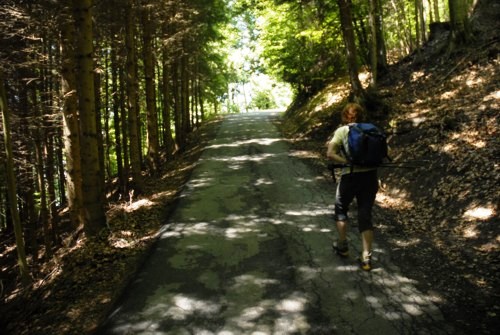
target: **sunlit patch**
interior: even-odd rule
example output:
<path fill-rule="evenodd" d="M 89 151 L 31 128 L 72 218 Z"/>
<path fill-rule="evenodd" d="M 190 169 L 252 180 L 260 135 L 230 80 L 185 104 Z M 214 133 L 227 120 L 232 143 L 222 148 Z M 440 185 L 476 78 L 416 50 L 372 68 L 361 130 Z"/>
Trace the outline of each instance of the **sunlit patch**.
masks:
<path fill-rule="evenodd" d="M 151 199 L 155 201 L 175 195 L 176 191 L 174 191 L 170 190 L 172 191 L 158 192 L 153 195 L 152 195 Z"/>
<path fill-rule="evenodd" d="M 120 249 L 128 248 L 134 245 L 134 241 L 130 241 L 123 238 L 122 238 L 111 239 L 110 243 L 112 247 Z"/>
<path fill-rule="evenodd" d="M 480 233 L 477 228 L 477 225 L 475 224 L 471 225 L 470 225 L 462 229 L 462 233 L 465 238 L 477 238 Z"/>
<path fill-rule="evenodd" d="M 238 162 L 243 162 L 250 161 L 257 162 L 265 160 L 276 155 L 272 154 L 256 154 L 254 155 L 245 155 L 226 157 L 213 158 L 211 159 L 215 161 L 228 162 L 234 164 Z"/>
<path fill-rule="evenodd" d="M 479 77 L 480 78 L 476 77 L 477 78 L 471 78 L 466 80 L 466 85 L 470 87 L 472 87 L 480 85 L 484 83 L 484 82 L 483 78 Z M 469 74 L 472 76 L 474 76 L 478 74 L 474 71 Z"/>
<path fill-rule="evenodd" d="M 427 119 L 426 117 L 413 117 L 415 118 L 411 118 L 411 121 L 414 127 L 418 126 L 428 120 Z"/>
<path fill-rule="evenodd" d="M 303 312 L 305 303 L 304 299 L 285 299 L 278 304 L 277 309 L 281 311 L 292 312 Z"/>
<path fill-rule="evenodd" d="M 465 219 L 472 220 L 476 219 L 479 220 L 486 220 L 492 218 L 495 212 L 493 208 L 489 207 L 476 207 L 468 209 L 463 216 Z"/>
<path fill-rule="evenodd" d="M 345 96 L 345 94 L 339 90 L 334 93 L 333 92 L 329 92 L 325 98 L 325 100 L 323 104 L 318 104 L 318 105 L 315 110 L 316 111 L 322 110 L 332 105 L 340 102 Z"/>
<path fill-rule="evenodd" d="M 403 304 L 402 306 L 407 313 L 414 316 L 418 316 L 423 314 L 423 312 L 417 305 L 413 304 Z"/>
<path fill-rule="evenodd" d="M 253 144 L 262 145 L 271 145 L 277 142 L 283 141 L 283 139 L 279 138 L 258 138 L 260 139 L 255 139 L 240 141 L 236 141 L 232 143 L 216 144 L 212 144 L 214 145 L 207 146 L 207 149 L 218 149 L 223 148 L 236 147 Z"/>
<path fill-rule="evenodd" d="M 495 91 L 489 94 L 483 98 L 483 101 L 498 100 L 500 100 L 500 90 L 496 91 Z"/>
<path fill-rule="evenodd" d="M 385 312 L 387 313 L 383 313 L 384 317 L 388 320 L 399 320 L 401 318 L 401 314 L 397 312 Z"/>
<path fill-rule="evenodd" d="M 249 233 L 253 231 L 253 229 L 246 228 L 240 227 L 242 228 L 227 228 L 225 234 L 226 238 L 231 239 L 238 238 L 242 236 L 244 234 Z"/>
<path fill-rule="evenodd" d="M 189 182 L 189 187 L 196 188 L 209 186 L 213 181 L 213 178 L 202 178 L 198 179 L 194 179 Z"/>
<path fill-rule="evenodd" d="M 452 143 L 449 143 L 443 146 L 442 147 L 441 151 L 447 153 L 449 153 L 454 151 L 458 148 L 457 147 L 456 145 Z"/>
<path fill-rule="evenodd" d="M 416 244 L 420 243 L 420 239 L 418 238 L 410 238 L 412 239 L 404 240 L 393 240 L 395 244 L 399 247 L 408 247 L 418 245 Z"/>
<path fill-rule="evenodd" d="M 405 191 L 395 189 L 390 192 L 391 194 L 387 192 L 378 192 L 376 198 L 377 202 L 381 207 L 388 208 L 408 209 L 414 207 L 413 202 L 406 199 L 407 195 Z"/>
<path fill-rule="evenodd" d="M 455 140 L 458 140 L 466 142 L 468 144 L 477 148 L 482 148 L 486 147 L 486 143 L 485 141 L 480 139 L 482 135 L 477 130 L 475 131 L 471 130 L 467 130 L 462 132 L 453 134 L 451 138 Z M 457 149 L 456 145 L 454 145 L 454 149 Z"/>
<path fill-rule="evenodd" d="M 425 76 L 425 73 L 422 71 L 416 71 L 412 73 L 411 77 L 411 81 L 415 81 Z"/>
<path fill-rule="evenodd" d="M 266 309 L 260 306 L 256 306 L 254 307 L 246 308 L 242 313 L 240 317 L 242 319 L 245 321 L 251 321 L 257 319 L 263 315 L 265 313 Z"/>
<path fill-rule="evenodd" d="M 167 313 L 172 319 L 177 320 L 182 320 L 195 313 L 203 315 L 208 315 L 216 313 L 220 310 L 220 305 L 207 301 L 199 300 L 188 297 L 183 295 L 179 295 L 173 298 L 173 302 L 174 306 L 170 307 Z"/>
<path fill-rule="evenodd" d="M 297 178 L 297 181 L 303 183 L 310 183 L 316 181 L 313 179 L 307 178 L 309 179 L 303 178 Z"/>
<path fill-rule="evenodd" d="M 294 216 L 317 216 L 333 214 L 333 211 L 328 209 L 322 208 L 324 209 L 308 210 L 300 210 L 302 211 L 289 210 L 285 212 L 285 215 Z"/>
<path fill-rule="evenodd" d="M 256 186 L 265 185 L 271 185 L 274 183 L 270 180 L 265 178 L 259 178 L 255 183 Z"/>
<path fill-rule="evenodd" d="M 499 234 L 496 238 L 496 240 L 491 242 L 486 243 L 477 248 L 476 249 L 482 252 L 484 252 L 486 253 L 498 251 L 500 248 L 500 236 Z"/>
<path fill-rule="evenodd" d="M 341 265 L 334 268 L 338 271 L 345 272 L 352 272 L 357 270 L 358 268 L 358 266 L 352 265 Z"/>
<path fill-rule="evenodd" d="M 441 94 L 440 98 L 444 100 L 448 100 L 454 98 L 457 94 L 458 91 L 456 89 L 455 91 L 451 91 L 445 92 L 442 94 Z"/>
<path fill-rule="evenodd" d="M 139 200 L 134 202 L 127 206 L 127 211 L 134 211 L 141 208 L 148 207 L 146 208 L 152 207 L 155 203 L 147 199 L 141 199 Z"/>
<path fill-rule="evenodd" d="M 370 79 L 371 79 L 371 72 L 366 71 L 364 72 L 360 72 L 358 76 L 359 80 L 364 84 L 368 84 Z"/>
<path fill-rule="evenodd" d="M 319 154 L 312 151 L 300 150 L 295 150 L 297 151 L 292 151 L 289 155 L 290 157 L 307 158 L 319 158 L 320 155 Z"/>

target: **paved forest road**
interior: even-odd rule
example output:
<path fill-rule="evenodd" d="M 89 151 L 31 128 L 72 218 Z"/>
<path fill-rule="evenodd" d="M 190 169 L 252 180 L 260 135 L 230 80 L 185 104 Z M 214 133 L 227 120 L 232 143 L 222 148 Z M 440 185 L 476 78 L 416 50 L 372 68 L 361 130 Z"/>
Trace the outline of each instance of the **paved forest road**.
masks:
<path fill-rule="evenodd" d="M 375 268 L 370 274 L 359 270 L 354 258 L 360 246 L 357 230 L 352 227 L 350 234 L 352 259 L 342 260 L 333 254 L 331 246 L 334 226 L 332 218 L 333 184 L 317 176 L 310 168 L 290 154 L 287 144 L 271 121 L 278 114 L 268 113 L 228 115 L 218 130 L 217 138 L 209 144 L 182 195 L 177 208 L 163 229 L 156 248 L 99 333 L 104 334 L 210 334 L 228 335 L 249 334 L 446 334 L 454 332 L 430 297 L 423 294 L 414 287 L 414 281 L 401 275 L 397 266 L 391 264 L 387 251 L 377 246 L 374 255 Z"/>

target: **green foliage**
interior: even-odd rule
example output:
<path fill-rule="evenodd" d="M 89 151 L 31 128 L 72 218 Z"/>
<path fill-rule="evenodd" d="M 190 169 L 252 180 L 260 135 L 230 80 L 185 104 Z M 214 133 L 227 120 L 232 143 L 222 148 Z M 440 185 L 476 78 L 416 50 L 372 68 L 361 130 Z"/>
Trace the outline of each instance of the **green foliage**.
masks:
<path fill-rule="evenodd" d="M 257 26 L 260 32 L 260 41 L 263 65 L 269 73 L 286 82 L 290 83 L 295 89 L 312 93 L 323 87 L 325 83 L 344 72 L 345 66 L 343 55 L 341 36 L 337 32 L 339 28 L 337 13 L 327 1 L 321 2 L 321 6 L 312 1 L 300 3 L 288 1 L 282 1 L 278 2 L 268 0 L 260 2 L 266 4 L 256 11 L 257 18 Z"/>
<path fill-rule="evenodd" d="M 277 105 L 272 96 L 272 92 L 269 90 L 257 91 L 251 102 L 249 107 L 252 109 L 268 109 L 277 108 Z"/>

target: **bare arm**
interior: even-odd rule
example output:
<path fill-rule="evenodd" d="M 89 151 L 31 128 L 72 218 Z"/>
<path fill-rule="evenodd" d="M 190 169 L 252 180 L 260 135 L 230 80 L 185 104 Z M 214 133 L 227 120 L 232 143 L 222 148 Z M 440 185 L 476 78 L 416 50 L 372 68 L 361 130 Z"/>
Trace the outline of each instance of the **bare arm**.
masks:
<path fill-rule="evenodd" d="M 348 162 L 346 159 L 339 154 L 341 149 L 340 145 L 336 144 L 331 141 L 330 141 L 327 146 L 327 158 L 332 160 L 336 163 L 343 164 L 347 164 Z"/>

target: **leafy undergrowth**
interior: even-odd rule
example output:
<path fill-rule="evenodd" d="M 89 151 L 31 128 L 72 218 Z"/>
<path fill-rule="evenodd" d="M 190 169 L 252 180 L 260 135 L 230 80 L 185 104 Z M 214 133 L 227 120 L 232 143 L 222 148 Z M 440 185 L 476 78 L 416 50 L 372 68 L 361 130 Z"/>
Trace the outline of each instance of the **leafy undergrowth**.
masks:
<path fill-rule="evenodd" d="M 90 242 L 81 234 L 72 240 L 70 244 L 58 249 L 56 256 L 48 262 L 40 263 L 34 271 L 34 283 L 25 289 L 18 285 L 14 277 L 3 278 L 4 290 L 0 307 L 0 334 L 89 334 L 93 332 L 109 311 L 111 307 L 135 273 L 155 241 L 156 235 L 170 213 L 175 207 L 177 198 L 195 165 L 207 141 L 215 136 L 219 119 L 213 119 L 193 133 L 189 141 L 190 145 L 184 154 L 164 164 L 158 177 L 145 177 L 146 183 L 145 192 L 129 201 L 110 204 L 107 216 L 110 234 Z M 12 238 L 2 241 L 0 252 L 0 261 L 3 273 L 15 275 L 15 249 Z"/>
<path fill-rule="evenodd" d="M 456 323 L 458 333 L 471 334 L 494 334 L 500 329 L 500 276 L 500 237 L 498 213 L 500 176 L 498 157 L 500 157 L 499 123 L 500 97 L 500 65 L 498 36 L 476 43 L 473 48 L 463 49 L 451 55 L 441 56 L 432 48 L 392 66 L 388 74 L 380 81 L 378 97 L 382 103 L 374 114 L 390 135 L 390 143 L 393 159 L 415 168 L 380 168 L 381 187 L 374 212 L 378 243 L 391 250 L 391 257 L 405 275 L 415 280 L 422 291 L 434 297 L 447 319 Z M 329 87 L 300 109 L 288 112 L 282 125 L 284 132 L 291 138 L 295 150 L 300 150 L 307 161 L 319 169 L 318 173 L 327 174 L 324 143 L 338 124 L 340 110 L 346 102 L 346 87 L 340 82 Z M 387 117 L 381 119 L 381 113 Z"/>

